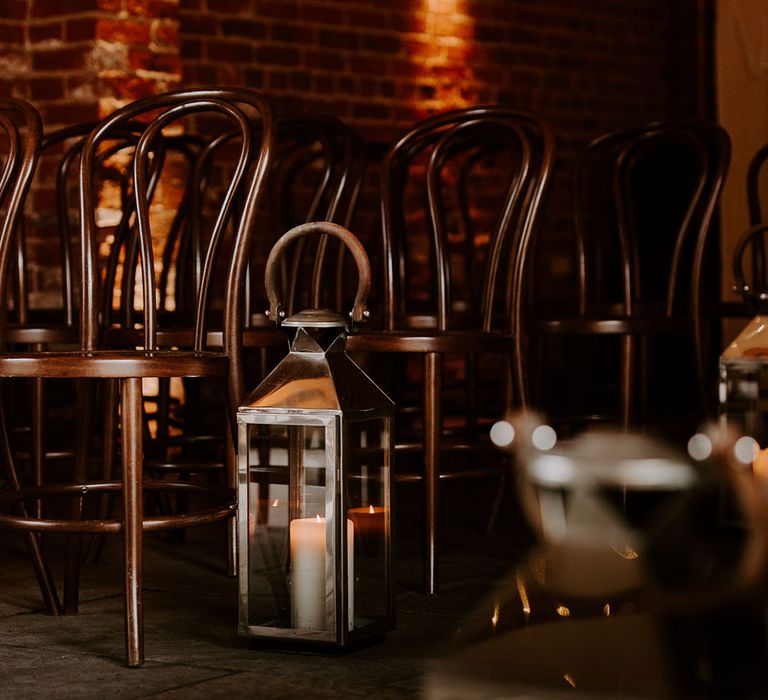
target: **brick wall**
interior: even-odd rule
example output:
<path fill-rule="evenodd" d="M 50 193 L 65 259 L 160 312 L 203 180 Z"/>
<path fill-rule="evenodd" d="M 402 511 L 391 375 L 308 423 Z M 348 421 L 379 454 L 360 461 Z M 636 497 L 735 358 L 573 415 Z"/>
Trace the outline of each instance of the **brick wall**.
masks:
<path fill-rule="evenodd" d="M 179 12 L 183 79 L 185 83 L 245 84 L 266 91 L 287 109 L 321 108 L 358 124 L 369 138 L 390 139 L 400 129 L 428 113 L 477 103 L 501 101 L 533 107 L 544 112 L 567 142 L 583 140 L 603 130 L 633 120 L 691 112 L 695 107 L 691 69 L 695 56 L 693 0 L 625 0 L 391 0 L 180 0 Z"/>
<path fill-rule="evenodd" d="M 557 130 L 560 163 L 568 162 L 577 148 L 598 133 L 632 121 L 693 114 L 696 108 L 695 61 L 695 0 L 385 0 L 4 0 L 0 0 L 0 94 L 28 98 L 40 109 L 47 128 L 104 115 L 122 101 L 182 85 L 247 85 L 264 91 L 284 110 L 323 110 L 352 122 L 370 140 L 388 142 L 415 120 L 433 112 L 474 104 L 500 101 L 534 108 L 546 116 Z M 568 210 L 566 179 L 559 175 L 546 222 L 554 250 L 559 246 Z M 564 255 L 548 258 L 550 277 L 565 276 Z M 35 195 L 42 201 L 50 194 L 37 187 Z M 38 276 L 46 278 L 44 260 Z"/>

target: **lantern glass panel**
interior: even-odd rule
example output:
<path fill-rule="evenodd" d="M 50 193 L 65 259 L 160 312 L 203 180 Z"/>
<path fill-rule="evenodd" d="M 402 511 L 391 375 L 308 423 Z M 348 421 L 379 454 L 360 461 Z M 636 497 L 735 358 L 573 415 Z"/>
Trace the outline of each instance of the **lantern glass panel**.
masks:
<path fill-rule="evenodd" d="M 762 447 L 768 446 L 768 317 L 758 314 L 729 345 L 720 357 L 720 383 L 719 390 L 720 414 L 731 424 L 735 426 L 742 432 L 755 438 Z"/>
<path fill-rule="evenodd" d="M 334 633 L 336 616 L 335 600 L 336 558 L 334 499 L 337 446 L 335 418 L 321 419 L 303 416 L 299 425 L 296 416 L 272 416 L 273 423 L 252 423 L 247 426 L 249 535 L 248 542 L 248 624 L 261 627 L 288 628 Z"/>
<path fill-rule="evenodd" d="M 391 603 L 388 593 L 391 573 L 388 568 L 391 543 L 389 538 L 391 510 L 389 483 L 390 475 L 390 418 L 383 417 L 345 424 L 343 448 L 346 474 L 345 491 L 348 522 L 352 523 L 354 535 L 354 565 L 353 618 L 355 627 L 362 627 L 386 618 L 390 612 L 388 608 Z"/>

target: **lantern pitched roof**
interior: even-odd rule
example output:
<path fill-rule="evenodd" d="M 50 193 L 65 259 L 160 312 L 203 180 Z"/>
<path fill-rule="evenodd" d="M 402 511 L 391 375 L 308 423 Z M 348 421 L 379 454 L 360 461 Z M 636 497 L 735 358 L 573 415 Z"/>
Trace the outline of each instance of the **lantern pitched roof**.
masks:
<path fill-rule="evenodd" d="M 372 412 L 391 409 L 392 402 L 386 395 L 350 357 L 343 352 L 343 336 L 325 352 L 318 344 L 312 347 L 310 338 L 297 336 L 293 343 L 292 350 L 247 398 L 238 410 L 283 409 L 290 411 L 329 411 L 339 413 Z M 316 351 L 295 351 L 297 347 L 309 348 Z M 303 329 L 299 329 L 298 334 L 304 333 Z"/>

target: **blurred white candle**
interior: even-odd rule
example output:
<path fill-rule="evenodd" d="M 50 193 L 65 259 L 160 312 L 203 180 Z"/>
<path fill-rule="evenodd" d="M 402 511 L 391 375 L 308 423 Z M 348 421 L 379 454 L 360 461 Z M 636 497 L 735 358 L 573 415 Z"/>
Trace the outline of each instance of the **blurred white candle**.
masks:
<path fill-rule="evenodd" d="M 326 519 L 319 516 L 312 518 L 293 519 L 290 524 L 291 594 L 291 623 L 294 628 L 317 630 L 326 630 Z M 347 520 L 348 606 L 348 621 L 349 629 L 353 629 L 354 613 L 354 525 L 351 520 Z"/>

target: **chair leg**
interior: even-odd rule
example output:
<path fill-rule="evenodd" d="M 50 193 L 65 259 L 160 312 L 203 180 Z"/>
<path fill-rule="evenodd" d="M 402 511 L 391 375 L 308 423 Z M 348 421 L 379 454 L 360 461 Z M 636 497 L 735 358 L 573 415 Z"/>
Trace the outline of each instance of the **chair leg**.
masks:
<path fill-rule="evenodd" d="M 426 514 L 425 571 L 425 592 L 431 595 L 437 593 L 438 585 L 438 555 L 439 493 L 440 458 L 440 444 L 442 421 L 440 393 L 442 382 L 442 357 L 436 353 L 426 353 L 424 360 L 424 446 Z"/>
<path fill-rule="evenodd" d="M 76 414 L 78 419 L 76 440 L 75 469 L 74 479 L 78 484 L 87 480 L 89 460 L 90 432 L 92 426 L 93 410 L 93 382 L 85 379 L 80 379 L 77 383 L 77 405 Z M 79 592 L 81 561 L 82 534 L 69 534 L 67 538 L 64 590 L 64 613 L 70 615 L 78 614 L 79 605 Z M 83 514 L 83 497 L 75 499 L 71 515 L 73 519 L 81 519 Z"/>
<path fill-rule="evenodd" d="M 114 478 L 114 457 L 117 447 L 118 379 L 105 379 L 104 384 L 103 400 L 102 451 L 102 464 L 101 477 L 105 482 Z M 85 561 L 89 564 L 93 564 L 99 561 L 104 546 L 105 534 L 94 534 L 91 539 Z M 108 492 L 99 497 L 98 518 L 104 520 L 109 517 L 112 506 L 112 496 Z"/>
<path fill-rule="evenodd" d="M 133 667 L 142 665 L 144 661 L 143 626 L 142 567 L 143 518 L 142 457 L 142 384 L 140 379 L 130 378 L 121 382 L 123 495 L 124 574 L 125 594 L 125 634 L 127 665 Z"/>
<path fill-rule="evenodd" d="M 233 577 L 238 575 L 237 531 L 237 518 L 229 518 L 227 521 L 227 545 L 226 560 L 225 564 L 226 568 L 226 575 Z M 237 460 L 234 448 L 231 441 L 227 439 L 226 444 L 226 460 L 227 482 L 229 487 L 234 489 L 237 494 Z"/>
<path fill-rule="evenodd" d="M 44 433 L 44 380 L 40 377 L 32 379 L 32 413 L 31 456 L 33 479 L 34 485 L 41 485 L 43 481 L 43 465 L 45 452 Z M 34 511 L 36 517 L 42 517 L 42 501 L 38 499 L 35 504 Z M 45 348 L 40 344 L 35 344 L 32 349 L 36 352 L 41 352 Z"/>
<path fill-rule="evenodd" d="M 51 573 L 43 556 L 38 535 L 32 532 L 25 532 L 25 539 L 30 552 L 35 573 L 47 611 L 53 615 L 61 615 L 62 609 Z M 22 487 L 16 469 L 8 433 L 3 402 L 0 402 L 0 446 L 8 480 L 12 489 L 17 490 Z M 20 514 L 27 518 L 26 507 L 22 504 L 18 504 Z"/>
<path fill-rule="evenodd" d="M 622 343 L 621 350 L 621 422 L 623 430 L 628 430 L 630 426 L 633 398 L 632 394 L 633 384 L 634 360 L 634 344 L 635 340 L 632 335 L 626 335 L 621 338 Z"/>

